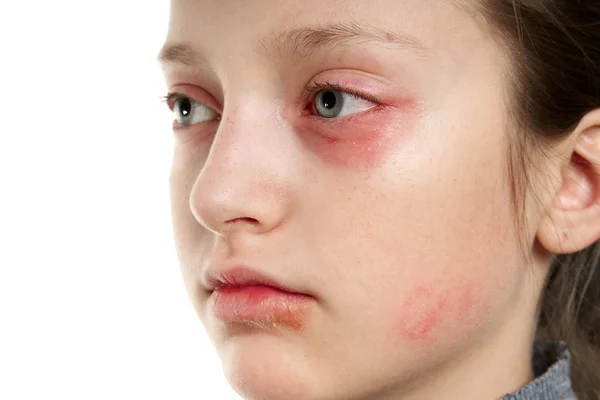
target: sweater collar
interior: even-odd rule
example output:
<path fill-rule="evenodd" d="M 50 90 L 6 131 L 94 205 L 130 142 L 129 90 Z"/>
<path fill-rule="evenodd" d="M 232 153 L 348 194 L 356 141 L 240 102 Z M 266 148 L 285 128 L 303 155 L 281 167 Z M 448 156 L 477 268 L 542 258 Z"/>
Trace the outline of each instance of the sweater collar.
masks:
<path fill-rule="evenodd" d="M 570 374 L 570 365 L 571 355 L 565 342 L 539 341 L 535 343 L 532 362 L 533 371 L 536 378 L 526 386 L 514 394 L 508 394 L 499 400 L 577 400 L 576 396 L 572 388 Z"/>

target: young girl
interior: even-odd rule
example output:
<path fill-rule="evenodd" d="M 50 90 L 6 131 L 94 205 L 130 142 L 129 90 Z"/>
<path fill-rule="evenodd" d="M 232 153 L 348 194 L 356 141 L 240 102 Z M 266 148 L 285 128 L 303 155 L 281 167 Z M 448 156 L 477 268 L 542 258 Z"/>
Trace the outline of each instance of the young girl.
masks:
<path fill-rule="evenodd" d="M 169 90 L 167 101 L 174 114 L 175 145 L 171 177 L 174 234 L 185 283 L 193 304 L 219 352 L 228 381 L 243 398 L 256 400 L 411 399 L 576 399 L 600 399 L 600 245 L 600 3 L 596 0 L 329 0 L 172 0 L 170 29 L 160 56 Z"/>

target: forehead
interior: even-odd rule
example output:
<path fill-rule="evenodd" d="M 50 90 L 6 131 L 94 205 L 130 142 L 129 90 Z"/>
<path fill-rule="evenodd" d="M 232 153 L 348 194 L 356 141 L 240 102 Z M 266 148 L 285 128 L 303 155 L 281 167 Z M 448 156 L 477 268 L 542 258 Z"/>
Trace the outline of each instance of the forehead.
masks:
<path fill-rule="evenodd" d="M 478 41 L 482 32 L 469 8 L 466 0 L 447 1 L 443 0 L 332 0 L 326 2 L 319 0 L 172 0 L 170 27 L 167 42 L 186 42 L 194 44 L 201 53 L 210 53 L 226 47 L 230 55 L 256 52 L 268 37 L 272 38 L 281 32 L 307 27 L 341 24 L 354 24 L 377 27 L 381 33 L 399 37 L 414 37 L 433 52 L 461 50 Z"/>

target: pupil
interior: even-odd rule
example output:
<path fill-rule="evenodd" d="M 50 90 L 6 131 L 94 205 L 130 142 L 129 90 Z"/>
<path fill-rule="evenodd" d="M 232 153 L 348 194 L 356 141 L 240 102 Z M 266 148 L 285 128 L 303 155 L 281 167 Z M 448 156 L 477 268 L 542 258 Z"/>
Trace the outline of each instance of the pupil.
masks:
<path fill-rule="evenodd" d="M 187 116 L 190 114 L 191 110 L 191 103 L 189 99 L 183 99 L 181 102 L 180 107 L 181 113 L 184 115 L 182 116 Z"/>
<path fill-rule="evenodd" d="M 336 103 L 336 97 L 334 93 L 332 91 L 328 91 L 328 92 L 323 93 L 322 97 L 323 105 L 326 109 L 332 109 L 335 107 Z"/>

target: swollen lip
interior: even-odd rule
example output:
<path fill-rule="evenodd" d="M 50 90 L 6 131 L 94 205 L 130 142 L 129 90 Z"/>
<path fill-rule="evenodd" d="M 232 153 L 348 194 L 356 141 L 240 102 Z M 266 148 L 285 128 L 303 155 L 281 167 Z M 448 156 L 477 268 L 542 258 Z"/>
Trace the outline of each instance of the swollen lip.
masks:
<path fill-rule="evenodd" d="M 226 323 L 250 323 L 266 329 L 284 328 L 298 332 L 305 328 L 307 319 L 307 307 L 313 299 L 312 296 L 303 294 L 286 292 L 271 286 L 261 285 L 227 285 L 215 289 L 210 298 L 210 305 L 217 318 Z"/>

